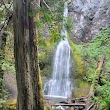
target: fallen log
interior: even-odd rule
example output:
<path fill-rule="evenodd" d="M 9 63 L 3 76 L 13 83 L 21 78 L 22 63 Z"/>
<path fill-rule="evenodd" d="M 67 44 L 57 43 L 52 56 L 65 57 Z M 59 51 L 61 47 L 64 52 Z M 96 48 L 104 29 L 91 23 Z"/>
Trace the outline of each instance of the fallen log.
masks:
<path fill-rule="evenodd" d="M 105 57 L 103 56 L 101 57 L 100 57 L 97 63 L 97 68 L 94 74 L 94 78 L 92 82 L 92 85 L 91 85 L 88 99 L 90 99 L 91 96 L 94 96 L 95 90 L 95 85 L 98 84 L 100 76 L 101 72 L 102 74 L 102 70 L 104 63 Z"/>
<path fill-rule="evenodd" d="M 90 103 L 91 99 L 91 96 L 92 98 L 95 94 L 96 90 L 95 86 L 96 87 L 100 80 L 100 76 L 102 73 L 104 63 L 105 59 L 104 55 L 103 57 L 102 55 L 97 62 L 97 66 L 96 70 L 94 74 L 94 76 L 90 89 L 89 95 L 86 106 L 87 109 Z M 88 108 L 88 110 L 89 110 L 89 109 Z"/>
<path fill-rule="evenodd" d="M 89 96 L 84 96 L 86 97 L 76 98 L 72 99 L 71 102 L 73 103 L 86 102 L 88 97 Z"/>
<path fill-rule="evenodd" d="M 54 104 L 51 106 L 70 106 L 68 107 L 75 106 L 81 106 L 85 107 L 86 105 L 86 104 L 74 103 L 69 104 L 65 104 L 61 103 L 62 104 L 58 103 L 60 104 Z"/>
<path fill-rule="evenodd" d="M 87 109 L 88 110 L 90 110 L 94 105 L 95 104 L 91 104 Z"/>
<path fill-rule="evenodd" d="M 77 99 L 81 99 L 79 100 L 83 99 L 87 99 L 88 97 L 88 95 L 78 98 L 74 98 Z"/>
<path fill-rule="evenodd" d="M 64 101 L 60 102 L 58 103 L 68 104 L 68 102 Z"/>
<path fill-rule="evenodd" d="M 86 101 L 88 99 L 74 99 L 70 100 L 73 102 L 76 101 L 80 101 L 78 102 L 82 101 Z"/>

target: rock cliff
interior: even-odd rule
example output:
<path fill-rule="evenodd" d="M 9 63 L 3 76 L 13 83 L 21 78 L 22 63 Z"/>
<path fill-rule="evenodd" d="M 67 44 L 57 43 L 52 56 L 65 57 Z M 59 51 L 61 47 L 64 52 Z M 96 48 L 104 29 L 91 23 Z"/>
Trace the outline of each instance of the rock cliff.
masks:
<path fill-rule="evenodd" d="M 76 37 L 76 41 L 81 41 L 86 42 L 93 39 L 95 35 L 99 33 L 102 29 L 110 26 L 110 0 L 72 0 L 70 5 L 69 8 L 69 15 L 72 16 L 73 20 L 74 26 L 75 27 L 72 34 L 71 35 L 72 40 L 75 40 Z"/>

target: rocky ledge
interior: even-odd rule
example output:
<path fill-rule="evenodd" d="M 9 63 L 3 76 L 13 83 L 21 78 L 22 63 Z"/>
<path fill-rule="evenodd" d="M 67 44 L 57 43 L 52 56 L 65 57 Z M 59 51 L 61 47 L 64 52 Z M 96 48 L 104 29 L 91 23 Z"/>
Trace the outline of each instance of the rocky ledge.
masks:
<path fill-rule="evenodd" d="M 75 27 L 72 34 L 71 34 L 73 41 L 75 38 L 76 37 L 80 41 L 86 42 L 93 39 L 95 35 L 99 33 L 103 28 L 110 27 L 110 0 L 72 0 L 71 4 L 69 8 L 69 15 L 72 16 L 74 25 Z"/>

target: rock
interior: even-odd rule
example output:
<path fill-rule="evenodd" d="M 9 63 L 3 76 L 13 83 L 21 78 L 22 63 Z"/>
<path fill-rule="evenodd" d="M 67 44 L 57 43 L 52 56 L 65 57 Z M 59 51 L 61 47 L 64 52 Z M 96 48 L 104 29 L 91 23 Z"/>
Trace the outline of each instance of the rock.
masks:
<path fill-rule="evenodd" d="M 76 88 L 73 89 L 72 93 L 72 97 L 77 98 L 84 97 L 88 95 L 90 90 L 90 85 L 86 82 L 80 79 L 77 79 L 75 80 Z"/>
<path fill-rule="evenodd" d="M 89 94 L 90 88 L 88 87 L 81 87 L 83 88 L 78 88 L 74 89 L 73 94 L 73 96 L 78 98 L 83 97 Z"/>
<path fill-rule="evenodd" d="M 94 39 L 94 36 L 99 33 L 100 33 L 100 32 L 103 28 L 110 27 L 110 0 L 72 0 L 71 6 L 69 6 L 69 15 L 72 16 L 73 20 L 73 25 L 74 23 L 75 27 L 73 31 L 74 34 L 75 32 L 75 37 L 79 38 L 80 40 L 81 41 L 86 42 L 90 40 Z M 72 33 L 71 37 L 73 37 L 74 37 Z M 73 38 L 71 39 L 75 40 Z"/>
<path fill-rule="evenodd" d="M 59 106 L 54 109 L 56 110 L 66 110 L 61 106 Z"/>

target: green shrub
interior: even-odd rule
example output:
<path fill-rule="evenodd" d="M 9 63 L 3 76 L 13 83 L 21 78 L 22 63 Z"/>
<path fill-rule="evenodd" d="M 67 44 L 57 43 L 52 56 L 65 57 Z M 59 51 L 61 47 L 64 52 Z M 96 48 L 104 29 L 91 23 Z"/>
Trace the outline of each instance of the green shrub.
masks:
<path fill-rule="evenodd" d="M 96 80 L 98 79 L 95 79 L 96 72 L 95 72 L 97 67 L 97 63 L 100 56 L 104 56 L 105 58 L 104 65 L 102 69 L 102 72 L 100 74 L 100 81 L 94 81 L 98 84 L 95 84 L 96 93 L 94 98 L 96 101 L 100 106 L 100 110 L 108 110 L 110 107 L 110 28 L 109 28 L 102 30 L 102 31 L 99 35 L 98 34 L 92 42 L 88 43 L 84 43 L 78 47 L 80 47 L 81 54 L 85 60 L 87 71 L 87 77 L 84 78 L 89 82 L 92 83 L 94 79 Z"/>

